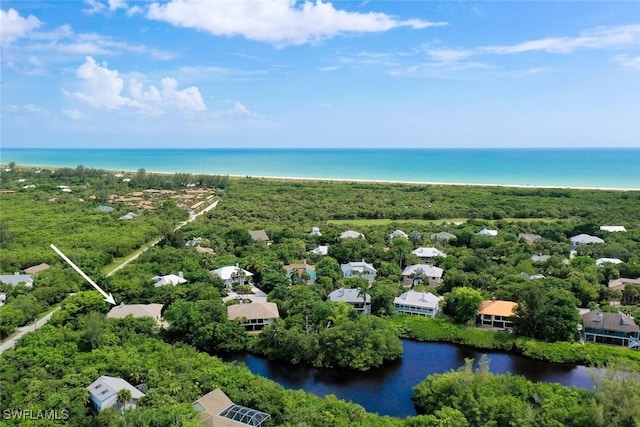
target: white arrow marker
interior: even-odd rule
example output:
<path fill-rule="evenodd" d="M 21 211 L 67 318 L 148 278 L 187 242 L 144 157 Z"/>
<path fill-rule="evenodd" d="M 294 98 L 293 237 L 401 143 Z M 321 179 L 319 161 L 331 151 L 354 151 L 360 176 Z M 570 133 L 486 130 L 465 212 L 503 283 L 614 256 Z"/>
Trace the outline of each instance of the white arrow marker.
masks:
<path fill-rule="evenodd" d="M 111 293 L 108 294 L 104 291 L 78 267 L 65 255 L 54 245 L 50 243 L 50 247 L 59 255 L 77 272 L 90 284 L 104 297 L 106 301 L 113 305 L 117 304 L 116 303 Z"/>

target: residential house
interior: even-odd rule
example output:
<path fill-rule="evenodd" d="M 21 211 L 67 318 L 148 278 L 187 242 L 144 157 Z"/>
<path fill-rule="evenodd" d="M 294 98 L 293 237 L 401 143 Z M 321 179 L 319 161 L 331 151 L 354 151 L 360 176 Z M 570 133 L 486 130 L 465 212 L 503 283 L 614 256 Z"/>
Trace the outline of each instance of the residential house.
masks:
<path fill-rule="evenodd" d="M 325 246 L 321 245 L 311 250 L 310 252 L 317 255 L 327 255 L 328 253 L 329 246 Z"/>
<path fill-rule="evenodd" d="M 283 266 L 286 272 L 287 276 L 294 282 L 293 276 L 295 275 L 301 279 L 302 283 L 307 284 L 314 284 L 316 279 L 316 267 L 306 263 L 291 264 Z"/>
<path fill-rule="evenodd" d="M 252 239 L 257 242 L 267 242 L 269 241 L 269 237 L 265 230 L 250 230 L 248 231 Z"/>
<path fill-rule="evenodd" d="M 514 310 L 517 305 L 515 302 L 491 299 L 483 301 L 477 313 L 477 324 L 480 326 L 511 330 L 513 327 L 513 318 L 515 314 Z"/>
<path fill-rule="evenodd" d="M 404 286 L 411 286 L 424 284 L 431 286 L 435 286 L 441 283 L 444 269 L 427 264 L 416 264 L 408 266 L 403 270 L 402 274 Z"/>
<path fill-rule="evenodd" d="M 620 264 L 624 262 L 624 261 L 621 260 L 616 258 L 600 258 L 596 259 L 596 264 L 597 266 L 601 266 L 608 263 L 611 264 Z"/>
<path fill-rule="evenodd" d="M 139 399 L 145 394 L 123 379 L 116 377 L 112 377 L 103 375 L 87 387 L 90 394 L 90 401 L 94 404 L 97 411 L 99 412 L 108 407 L 114 407 L 122 413 L 125 408 L 134 407 L 137 405 Z M 117 401 L 118 391 L 123 390 L 128 390 L 131 394 L 131 401 L 122 406 Z"/>
<path fill-rule="evenodd" d="M 498 231 L 494 229 L 489 229 L 483 228 L 483 229 L 476 233 L 476 235 L 480 235 L 492 237 L 496 237 L 498 235 Z"/>
<path fill-rule="evenodd" d="M 341 301 L 353 306 L 358 313 L 371 314 L 371 296 L 367 294 L 365 299 L 361 294 L 361 290 L 356 288 L 350 289 L 340 288 L 330 293 L 328 297 L 330 301 L 335 302 L 341 302 Z"/>
<path fill-rule="evenodd" d="M 132 212 L 128 212 L 128 213 L 120 217 L 119 220 L 131 220 L 135 219 L 138 215 Z"/>
<path fill-rule="evenodd" d="M 395 312 L 399 314 L 405 314 L 418 315 L 428 317 L 435 317 L 438 315 L 440 308 L 440 303 L 444 299 L 429 292 L 417 292 L 412 290 L 407 292 L 406 292 L 395 298 L 393 303 Z"/>
<path fill-rule="evenodd" d="M 350 262 L 346 264 L 341 264 L 341 267 L 344 277 L 357 277 L 364 278 L 370 282 L 374 282 L 377 272 L 373 265 L 365 262 L 364 261 L 358 262 Z"/>
<path fill-rule="evenodd" d="M 19 284 L 23 284 L 27 287 L 32 287 L 34 282 L 34 277 L 30 274 L 20 274 L 17 272 L 13 274 L 8 274 L 0 275 L 0 283 L 2 283 L 13 286 L 17 286 Z"/>
<path fill-rule="evenodd" d="M 202 414 L 199 420 L 199 424 L 204 427 L 240 427 L 245 426 L 260 427 L 270 418 L 269 414 L 239 405 L 233 403 L 229 398 L 222 390 L 217 388 L 196 400 L 193 405 L 196 411 Z"/>
<path fill-rule="evenodd" d="M 194 248 L 196 252 L 200 253 L 204 253 L 212 255 L 215 255 L 215 253 L 214 249 L 207 247 L 199 246 L 197 246 Z"/>
<path fill-rule="evenodd" d="M 600 226 L 600 230 L 602 231 L 611 232 L 625 232 L 627 231 L 625 227 L 623 226 Z"/>
<path fill-rule="evenodd" d="M 311 231 L 310 234 L 311 235 L 320 236 L 322 235 L 320 231 L 319 227 L 314 226 Z"/>
<path fill-rule="evenodd" d="M 432 262 L 434 257 L 446 257 L 446 253 L 443 252 L 433 247 L 420 247 L 412 251 L 412 254 L 416 255 L 420 260 L 427 263 Z"/>
<path fill-rule="evenodd" d="M 364 234 L 361 233 L 356 231 L 350 230 L 348 230 L 343 232 L 339 235 L 339 239 L 354 238 L 365 238 Z"/>
<path fill-rule="evenodd" d="M 6 293 L 2 292 L 0 292 L 0 307 L 4 306 L 6 303 L 7 296 Z"/>
<path fill-rule="evenodd" d="M 394 238 L 408 238 L 408 235 L 403 231 L 398 229 L 389 234 L 389 243 L 391 244 Z"/>
<path fill-rule="evenodd" d="M 183 273 L 181 271 L 178 275 L 172 274 L 161 276 L 155 276 L 151 279 L 155 281 L 154 286 L 157 287 L 168 285 L 172 285 L 174 286 L 178 284 L 182 284 L 187 283 L 187 280 L 183 278 Z"/>
<path fill-rule="evenodd" d="M 219 277 L 223 280 L 226 288 L 231 289 L 235 284 L 244 285 L 251 282 L 251 279 L 253 275 L 252 273 L 246 270 L 240 268 L 237 264 L 236 266 L 227 266 L 223 267 L 210 271 L 210 273 Z"/>
<path fill-rule="evenodd" d="M 437 233 L 431 234 L 430 239 L 435 242 L 439 244 L 444 245 L 448 244 L 449 240 L 458 238 L 454 234 L 446 232 L 441 232 Z"/>
<path fill-rule="evenodd" d="M 25 273 L 31 275 L 35 275 L 40 272 L 46 270 L 50 268 L 50 265 L 49 265 L 45 263 L 42 263 L 28 268 L 24 270 Z"/>
<path fill-rule="evenodd" d="M 539 263 L 546 262 L 550 257 L 551 259 L 551 255 L 538 254 L 531 256 L 531 261 L 535 263 Z"/>
<path fill-rule="evenodd" d="M 124 318 L 130 315 L 135 318 L 149 317 L 154 319 L 158 325 L 163 327 L 168 325 L 162 321 L 161 315 L 163 304 L 154 303 L 148 304 L 132 304 L 126 305 L 122 303 L 111 308 L 107 315 L 107 318 Z"/>
<path fill-rule="evenodd" d="M 580 246 L 592 244 L 601 244 L 605 243 L 604 240 L 598 237 L 585 234 L 579 234 L 570 238 L 571 245 L 571 249 L 574 250 Z"/>
<path fill-rule="evenodd" d="M 101 205 L 96 208 L 97 211 L 105 213 L 110 213 L 114 211 L 114 208 L 110 206 Z"/>
<path fill-rule="evenodd" d="M 542 237 L 541 236 L 537 234 L 525 233 L 518 233 L 518 238 L 528 244 L 534 244 L 540 241 Z"/>
<path fill-rule="evenodd" d="M 237 319 L 247 332 L 260 331 L 266 326 L 272 324 L 274 319 L 279 318 L 279 313 L 277 305 L 271 302 L 254 302 L 250 303 L 243 303 L 231 305 L 227 307 L 228 320 L 233 320 Z"/>
<path fill-rule="evenodd" d="M 585 341 L 625 346 L 632 348 L 640 348 L 640 328 L 631 316 L 619 312 L 617 313 L 602 312 L 595 310 L 582 315 L 582 336 Z"/>
<path fill-rule="evenodd" d="M 612 289 L 621 290 L 619 291 L 624 291 L 626 287 L 626 285 L 631 284 L 640 284 L 640 278 L 633 279 L 629 278 L 617 278 L 619 279 L 615 279 L 609 280 L 608 287 Z"/>

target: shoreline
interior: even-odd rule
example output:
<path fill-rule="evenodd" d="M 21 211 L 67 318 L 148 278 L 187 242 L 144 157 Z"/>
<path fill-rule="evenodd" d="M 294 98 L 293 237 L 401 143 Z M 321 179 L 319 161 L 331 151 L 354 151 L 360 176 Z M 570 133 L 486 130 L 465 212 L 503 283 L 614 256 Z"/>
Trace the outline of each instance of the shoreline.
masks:
<path fill-rule="evenodd" d="M 552 189 L 575 190 L 606 191 L 620 191 L 624 192 L 633 191 L 640 191 L 640 187 L 636 188 L 624 187 L 569 186 L 555 185 L 504 184 L 490 183 L 439 182 L 435 181 L 415 181 L 393 180 L 382 180 L 358 178 L 343 178 L 283 176 L 212 173 L 188 172 L 144 170 L 148 173 L 166 175 L 170 175 L 178 173 L 186 173 L 194 175 L 211 175 L 228 176 L 229 178 L 238 179 L 246 178 L 272 180 L 277 181 L 306 182 L 329 182 L 352 183 L 383 184 L 417 185 L 434 186 L 489 187 L 526 189 Z M 68 166 L 34 165 L 25 164 L 27 165 L 18 165 L 18 168 L 33 169 L 50 169 L 54 170 L 62 168 L 75 168 Z M 115 169 L 87 166 L 83 166 L 87 168 L 102 169 L 109 172 L 135 174 L 138 170 Z M 1 167 L 5 168 L 7 164 L 2 164 Z"/>

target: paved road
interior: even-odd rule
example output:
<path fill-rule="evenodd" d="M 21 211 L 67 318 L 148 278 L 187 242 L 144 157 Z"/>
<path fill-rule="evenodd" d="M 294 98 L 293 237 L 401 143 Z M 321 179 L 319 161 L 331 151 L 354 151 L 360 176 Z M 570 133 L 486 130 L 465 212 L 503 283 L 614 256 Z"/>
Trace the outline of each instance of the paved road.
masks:
<path fill-rule="evenodd" d="M 60 307 L 57 308 L 37 321 L 27 325 L 15 329 L 18 331 L 6 341 L 0 344 L 0 355 L 6 350 L 13 347 L 19 339 L 27 333 L 35 330 L 45 325 L 49 321 L 52 316 Z M 137 252 L 134 256 L 126 260 L 108 273 L 107 276 L 111 276 L 117 271 L 123 268 L 130 262 L 134 260 L 151 247 L 155 246 L 161 240 L 158 239 Z M 177 225 L 174 230 L 177 230 L 196 219 L 201 215 L 209 211 L 217 206 L 218 200 L 196 213 L 191 213 L 189 219 Z"/>
<path fill-rule="evenodd" d="M 124 261 L 106 274 L 107 277 L 111 276 L 118 271 L 123 268 L 129 263 L 136 259 L 150 248 L 158 244 L 161 239 L 158 239 L 139 250 L 132 256 Z M 185 225 L 197 219 L 198 217 L 216 207 L 219 201 L 217 200 L 203 209 L 196 213 L 191 213 L 188 219 L 178 224 L 174 229 L 175 232 Z"/>
<path fill-rule="evenodd" d="M 17 328 L 16 329 L 17 332 L 10 338 L 6 341 L 0 345 L 0 355 L 6 350 L 13 347 L 18 340 L 27 333 L 35 330 L 45 325 L 49 321 L 52 316 L 60 307 L 57 307 L 56 309 L 46 315 L 42 318 L 30 324 Z"/>

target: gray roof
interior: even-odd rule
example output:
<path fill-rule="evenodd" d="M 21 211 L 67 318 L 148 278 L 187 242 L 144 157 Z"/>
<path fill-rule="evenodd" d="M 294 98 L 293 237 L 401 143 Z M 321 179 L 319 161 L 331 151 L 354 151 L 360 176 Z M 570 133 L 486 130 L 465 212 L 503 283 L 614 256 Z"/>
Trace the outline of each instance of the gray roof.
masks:
<path fill-rule="evenodd" d="M 348 303 L 360 303 L 364 302 L 363 296 L 359 296 L 360 290 L 356 288 L 350 289 L 340 288 L 330 293 L 329 296 L 330 301 L 335 302 L 342 301 Z M 366 297 L 366 302 L 369 303 L 371 302 L 371 296 L 367 294 Z"/>
<path fill-rule="evenodd" d="M 161 311 L 163 307 L 163 304 L 151 303 L 153 304 L 134 304 L 126 305 L 122 304 L 112 307 L 107 316 L 107 318 L 123 318 L 130 315 L 137 318 L 144 317 L 150 317 L 159 320 L 161 316 Z"/>
<path fill-rule="evenodd" d="M 409 236 L 403 231 L 398 229 L 394 231 L 390 234 L 391 239 L 392 238 L 406 238 Z"/>
<path fill-rule="evenodd" d="M 426 264 L 416 264 L 414 265 L 408 266 L 403 270 L 402 275 L 405 276 L 409 276 L 416 273 L 420 270 L 428 277 L 432 277 L 441 278 L 443 274 L 444 270 L 441 268 Z"/>
<path fill-rule="evenodd" d="M 635 333 L 640 332 L 640 327 L 635 322 L 633 318 L 622 313 L 615 313 L 595 311 L 590 311 L 582 316 L 582 322 L 585 328 L 603 329 L 605 330 L 623 332 L 631 332 Z"/>
<path fill-rule="evenodd" d="M 549 255 L 538 254 L 532 256 L 531 259 L 534 262 L 544 262 L 548 260 L 551 256 Z"/>
<path fill-rule="evenodd" d="M 435 233 L 430 236 L 431 240 L 447 240 L 451 239 L 456 238 L 456 235 L 446 232 L 438 232 L 440 233 Z"/>
<path fill-rule="evenodd" d="M 569 239 L 573 243 L 588 244 L 595 244 L 604 243 L 604 240 L 598 237 L 589 235 L 587 234 L 578 234 L 580 235 L 573 236 Z"/>
<path fill-rule="evenodd" d="M 542 238 L 541 236 L 537 234 L 525 233 L 519 233 L 518 238 L 526 241 L 533 242 L 538 242 Z"/>
<path fill-rule="evenodd" d="M 107 212 L 105 213 L 111 212 L 115 209 L 114 208 L 109 206 L 101 205 L 103 206 L 99 206 L 95 209 L 101 212 Z"/>
<path fill-rule="evenodd" d="M 344 274 L 351 271 L 351 272 L 355 271 L 356 272 L 368 274 L 375 274 L 376 270 L 373 265 L 362 261 L 360 262 L 350 262 L 346 264 L 341 264 L 341 268 Z"/>
<path fill-rule="evenodd" d="M 251 237 L 254 241 L 269 241 L 269 237 L 266 232 L 265 230 L 249 230 L 249 233 Z"/>
<path fill-rule="evenodd" d="M 15 286 L 19 284 L 19 283 L 23 283 L 27 286 L 32 286 L 34 279 L 32 275 L 28 274 L 11 274 L 9 275 L 0 275 L 0 282 L 10 285 Z"/>
<path fill-rule="evenodd" d="M 361 233 L 356 231 L 351 230 L 347 230 L 347 231 L 342 232 L 339 236 L 340 239 L 351 238 L 362 238 L 366 237 Z"/>
<path fill-rule="evenodd" d="M 432 247 L 420 247 L 412 251 L 412 253 L 420 258 L 432 258 L 437 256 L 446 257 L 446 254 L 442 252 L 436 248 Z"/>

